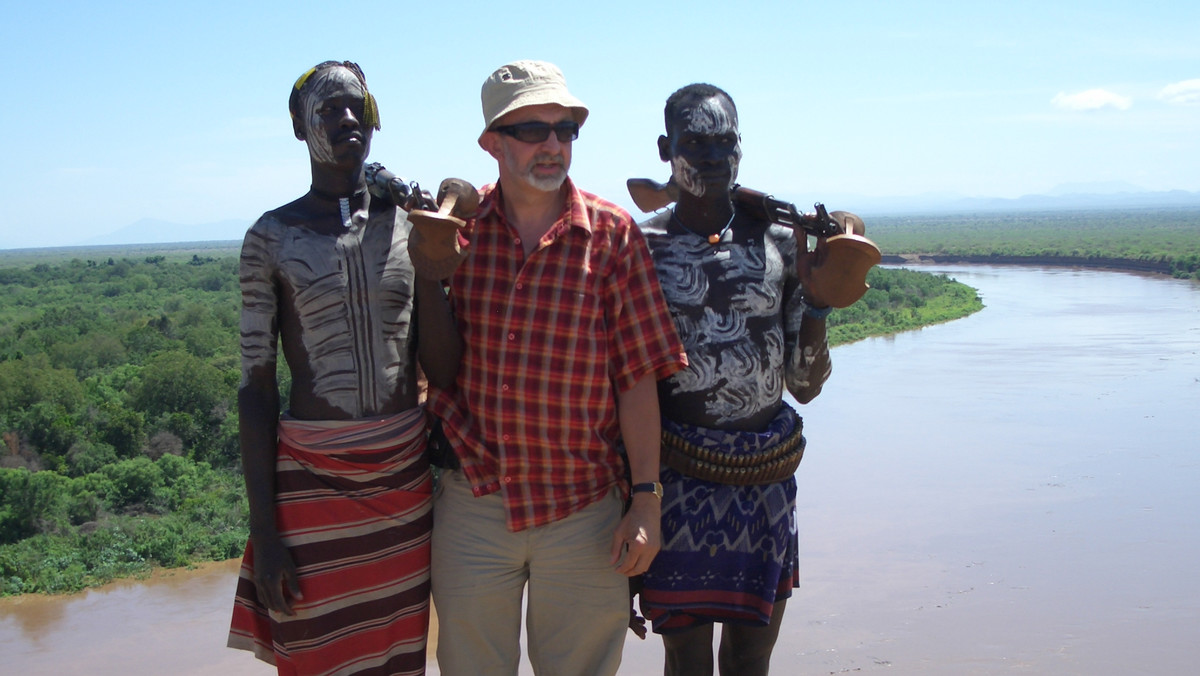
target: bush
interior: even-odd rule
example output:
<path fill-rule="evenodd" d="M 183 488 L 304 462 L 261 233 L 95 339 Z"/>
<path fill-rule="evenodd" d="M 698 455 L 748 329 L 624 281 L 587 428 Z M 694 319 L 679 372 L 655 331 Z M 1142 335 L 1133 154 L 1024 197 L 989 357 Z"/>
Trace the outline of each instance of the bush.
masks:
<path fill-rule="evenodd" d="M 119 460 L 116 450 L 110 444 L 93 442 L 82 440 L 72 445 L 67 454 L 68 474 L 74 477 L 81 476 L 99 471 L 105 466 L 114 463 Z"/>
<path fill-rule="evenodd" d="M 136 505 L 148 506 L 158 489 L 162 488 L 164 479 L 161 469 L 150 458 L 141 457 L 122 461 L 106 467 L 101 472 L 112 481 L 112 488 L 107 498 L 108 504 L 115 510 L 129 508 Z"/>
<path fill-rule="evenodd" d="M 50 471 L 34 472 L 24 469 L 0 469 L 0 539 L 0 543 L 12 543 L 39 533 L 53 532 L 69 525 L 67 491 L 68 479 Z"/>

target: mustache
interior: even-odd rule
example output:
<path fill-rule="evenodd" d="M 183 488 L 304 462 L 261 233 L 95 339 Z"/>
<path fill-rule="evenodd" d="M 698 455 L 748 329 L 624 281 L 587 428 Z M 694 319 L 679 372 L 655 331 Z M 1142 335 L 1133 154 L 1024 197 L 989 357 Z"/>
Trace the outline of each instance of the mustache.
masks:
<path fill-rule="evenodd" d="M 560 154 L 556 155 L 546 154 L 541 155 L 536 155 L 532 160 L 534 164 L 556 164 L 560 166 L 565 166 L 565 158 Z"/>

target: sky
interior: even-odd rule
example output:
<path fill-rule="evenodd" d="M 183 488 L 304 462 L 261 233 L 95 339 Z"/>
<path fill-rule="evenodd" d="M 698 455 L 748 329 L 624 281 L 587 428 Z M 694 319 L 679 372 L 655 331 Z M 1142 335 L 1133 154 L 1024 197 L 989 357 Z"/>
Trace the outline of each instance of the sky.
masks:
<path fill-rule="evenodd" d="M 287 91 L 302 72 L 325 59 L 359 62 L 380 105 L 383 129 L 375 134 L 370 159 L 431 189 L 449 175 L 480 185 L 496 180 L 496 163 L 475 144 L 482 127 L 479 86 L 494 69 L 518 58 L 552 61 L 564 71 L 570 88 L 592 111 L 574 147 L 571 175 L 578 185 L 637 213 L 624 187 L 627 177 L 668 178 L 656 149 L 665 98 L 690 82 L 710 82 L 730 92 L 738 107 L 744 152 L 739 182 L 803 205 L 818 201 L 853 212 L 853 196 L 885 197 L 935 194 L 1007 198 L 1051 192 L 1063 186 L 1124 185 L 1140 189 L 1200 191 L 1200 3 L 1190 0 L 1147 2 L 1024 0 L 982 3 L 955 1 L 625 2 L 437 2 L 111 1 L 22 3 L 6 0 L 0 31 L 0 60 L 8 69 L 0 128 L 0 249 L 74 245 L 149 218 L 178 224 L 178 241 L 195 240 L 199 225 L 234 220 L 249 224 L 260 214 L 304 194 L 310 181 L 306 146 L 293 137 L 287 111 Z"/>

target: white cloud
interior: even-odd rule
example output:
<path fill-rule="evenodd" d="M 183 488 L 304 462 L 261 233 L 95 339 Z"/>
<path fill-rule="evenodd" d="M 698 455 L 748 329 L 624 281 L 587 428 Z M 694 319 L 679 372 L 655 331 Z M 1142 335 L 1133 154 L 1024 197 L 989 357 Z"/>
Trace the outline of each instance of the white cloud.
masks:
<path fill-rule="evenodd" d="M 1117 94 L 1103 89 L 1093 89 L 1071 94 L 1060 92 L 1050 101 L 1054 107 L 1067 110 L 1082 111 L 1097 110 L 1108 107 L 1124 111 L 1132 106 L 1132 99 Z"/>
<path fill-rule="evenodd" d="M 1159 98 L 1169 103 L 1186 105 L 1195 104 L 1200 104 L 1200 79 L 1192 79 L 1171 84 L 1166 86 L 1159 93 Z"/>

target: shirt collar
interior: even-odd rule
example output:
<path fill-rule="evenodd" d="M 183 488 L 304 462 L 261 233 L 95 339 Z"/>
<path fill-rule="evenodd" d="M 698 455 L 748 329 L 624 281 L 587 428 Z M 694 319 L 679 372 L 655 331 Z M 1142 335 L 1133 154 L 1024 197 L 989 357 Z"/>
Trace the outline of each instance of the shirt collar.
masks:
<path fill-rule="evenodd" d="M 592 231 L 592 225 L 583 195 L 569 177 L 565 180 L 568 187 L 568 198 L 563 210 L 552 229 L 565 221 L 567 226 L 579 228 L 590 235 Z M 502 204 L 501 187 L 498 181 L 496 183 L 485 185 L 482 190 L 483 195 L 476 218 L 481 220 L 496 215 L 507 221 Z"/>

